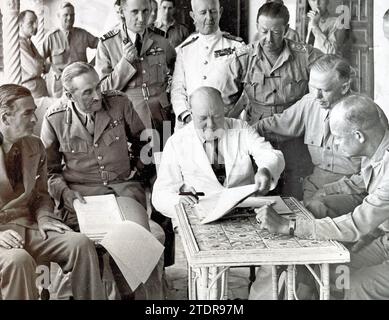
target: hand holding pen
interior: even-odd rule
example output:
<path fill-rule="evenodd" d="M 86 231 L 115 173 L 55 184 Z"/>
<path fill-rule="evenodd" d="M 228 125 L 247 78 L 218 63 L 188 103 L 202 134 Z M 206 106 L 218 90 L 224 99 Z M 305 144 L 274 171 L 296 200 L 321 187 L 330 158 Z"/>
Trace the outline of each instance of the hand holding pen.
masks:
<path fill-rule="evenodd" d="M 195 206 L 199 201 L 199 196 L 203 196 L 206 195 L 202 192 L 196 192 L 196 191 L 193 187 L 189 187 L 184 190 L 179 192 L 180 198 L 179 203 L 186 204 L 184 205 L 188 205 L 191 207 Z"/>

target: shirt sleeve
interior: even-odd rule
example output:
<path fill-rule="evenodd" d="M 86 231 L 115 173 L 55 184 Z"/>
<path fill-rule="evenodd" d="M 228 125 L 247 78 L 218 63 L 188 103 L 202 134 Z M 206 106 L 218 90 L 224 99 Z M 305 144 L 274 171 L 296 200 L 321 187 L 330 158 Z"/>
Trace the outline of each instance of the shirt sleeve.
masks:
<path fill-rule="evenodd" d="M 326 194 L 326 195 L 341 194 L 350 194 L 348 195 L 356 194 L 360 194 L 366 192 L 366 187 L 362 176 L 361 173 L 357 173 L 359 174 L 355 174 L 348 178 L 349 177 L 344 177 L 341 179 L 335 182 L 324 185 L 323 188 Z"/>

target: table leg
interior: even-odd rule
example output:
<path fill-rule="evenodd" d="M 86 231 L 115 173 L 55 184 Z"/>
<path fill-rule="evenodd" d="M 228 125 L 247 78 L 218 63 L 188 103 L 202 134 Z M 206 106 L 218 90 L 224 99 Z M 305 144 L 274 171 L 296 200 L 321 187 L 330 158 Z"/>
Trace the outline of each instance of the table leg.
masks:
<path fill-rule="evenodd" d="M 196 282 L 193 271 L 190 265 L 188 263 L 188 299 L 191 300 L 195 300 L 196 294 L 195 290 L 196 286 Z"/>
<path fill-rule="evenodd" d="M 197 289 L 198 294 L 197 296 L 199 300 L 208 300 L 209 298 L 207 293 L 208 287 L 208 282 L 209 276 L 208 271 L 208 267 L 203 267 L 201 268 L 200 269 L 200 278 L 198 284 L 198 291 Z"/>
<path fill-rule="evenodd" d="M 277 266 L 272 266 L 272 290 L 273 300 L 278 300 L 278 279 L 277 270 Z"/>
<path fill-rule="evenodd" d="M 293 281 L 294 275 L 294 270 L 293 265 L 288 265 L 287 270 L 287 299 L 290 300 L 294 300 L 294 290 L 293 285 L 294 285 Z"/>
<path fill-rule="evenodd" d="M 322 285 L 323 283 L 322 289 L 320 293 L 320 296 L 322 300 L 329 300 L 330 298 L 330 289 L 329 265 L 328 263 L 324 263 L 321 267 L 321 275 Z"/>
<path fill-rule="evenodd" d="M 209 287 L 212 282 L 216 277 L 218 273 L 218 268 L 216 267 L 210 267 L 209 270 L 209 278 L 207 287 L 209 288 L 209 299 L 212 300 L 217 300 L 218 298 L 218 281 L 214 282 L 212 287 L 210 289 Z"/>
<path fill-rule="evenodd" d="M 221 284 L 222 291 L 223 290 L 221 298 L 223 300 L 227 300 L 228 298 L 228 281 L 229 271 L 228 269 L 223 273 L 222 277 Z"/>

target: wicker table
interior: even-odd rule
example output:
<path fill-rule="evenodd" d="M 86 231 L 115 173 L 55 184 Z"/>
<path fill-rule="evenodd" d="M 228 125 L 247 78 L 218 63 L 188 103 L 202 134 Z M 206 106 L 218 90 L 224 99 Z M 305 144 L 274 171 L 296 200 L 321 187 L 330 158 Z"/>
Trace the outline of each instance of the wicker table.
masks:
<path fill-rule="evenodd" d="M 273 274 L 273 298 L 278 299 L 278 287 L 277 266 L 287 266 L 286 287 L 288 299 L 295 299 L 295 265 L 305 265 L 313 275 L 320 287 L 320 299 L 329 300 L 329 264 L 349 262 L 350 258 L 348 250 L 342 245 L 335 241 L 324 241 L 306 240 L 284 235 L 272 234 L 258 228 L 254 215 L 247 217 L 240 217 L 218 221 L 202 226 L 194 210 L 179 204 L 176 208 L 180 233 L 188 264 L 188 285 L 189 299 L 227 299 L 228 269 L 232 267 L 271 265 Z M 313 219 L 312 215 L 295 198 L 283 198 L 288 207 L 294 212 L 291 216 L 307 219 Z M 320 266 L 319 275 L 312 269 L 311 264 Z"/>

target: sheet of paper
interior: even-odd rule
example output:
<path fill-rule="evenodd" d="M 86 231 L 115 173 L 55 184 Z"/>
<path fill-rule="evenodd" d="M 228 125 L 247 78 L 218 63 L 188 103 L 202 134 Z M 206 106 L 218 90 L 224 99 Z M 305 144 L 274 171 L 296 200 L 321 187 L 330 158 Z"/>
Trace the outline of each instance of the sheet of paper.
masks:
<path fill-rule="evenodd" d="M 118 224 L 111 225 L 110 229 L 103 239 L 100 243 L 112 256 L 132 290 L 135 290 L 140 282 L 145 283 L 158 262 L 163 252 L 164 247 L 151 233 L 141 226 L 131 221 L 124 221 Z"/>
<path fill-rule="evenodd" d="M 200 222 L 203 224 L 218 220 L 232 209 L 242 200 L 254 193 L 257 189 L 255 184 L 240 187 L 232 188 L 227 188 L 222 191 L 218 194 L 212 195 L 206 199 L 200 199 L 199 204 L 195 207 L 197 207 L 200 213 L 205 214 L 204 219 Z"/>
<path fill-rule="evenodd" d="M 281 214 L 290 214 L 294 212 L 288 207 L 280 196 L 266 196 L 264 197 L 249 197 L 242 202 L 237 205 L 237 207 L 252 207 L 257 208 L 263 206 L 267 204 L 269 205 L 271 204 L 273 209 L 278 213 Z"/>
<path fill-rule="evenodd" d="M 74 206 L 77 216 L 81 232 L 87 235 L 103 235 L 107 232 L 107 228 L 111 225 L 123 221 L 123 217 L 117 202 L 115 195 L 109 194 L 111 195 L 88 196 L 84 198 L 87 204 L 82 204 L 78 199 L 74 200 Z"/>

